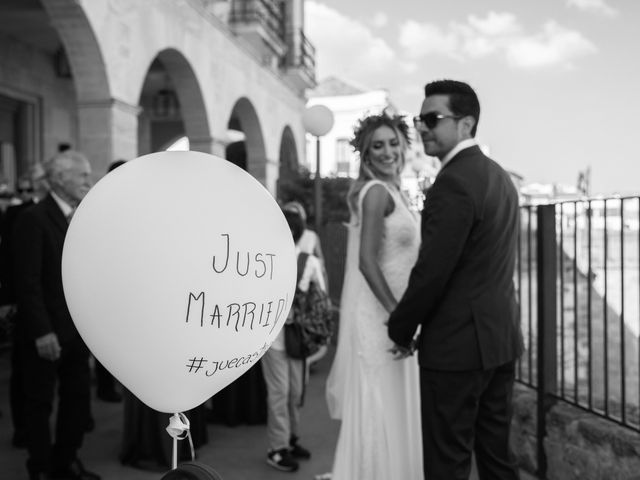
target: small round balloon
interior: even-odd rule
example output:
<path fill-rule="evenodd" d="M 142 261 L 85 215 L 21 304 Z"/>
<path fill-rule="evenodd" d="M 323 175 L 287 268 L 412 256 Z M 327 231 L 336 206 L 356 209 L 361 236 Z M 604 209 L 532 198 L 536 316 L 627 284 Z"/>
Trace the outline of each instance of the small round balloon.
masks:
<path fill-rule="evenodd" d="M 327 107 L 321 104 L 317 104 L 310 107 L 306 108 L 303 114 L 303 123 L 306 130 L 314 136 L 323 136 L 329 132 L 333 128 L 334 120 L 333 112 Z"/>
<path fill-rule="evenodd" d="M 102 178 L 79 205 L 67 232 L 62 259 L 63 286 L 69 310 L 82 337 L 96 358 L 128 389 L 149 406 L 161 412 L 176 413 L 196 407 L 244 373 L 257 362 L 277 336 L 290 309 L 296 281 L 296 254 L 291 232 L 279 207 L 271 195 L 255 178 L 226 160 L 207 154 L 189 151 L 155 153 L 132 160 Z"/>

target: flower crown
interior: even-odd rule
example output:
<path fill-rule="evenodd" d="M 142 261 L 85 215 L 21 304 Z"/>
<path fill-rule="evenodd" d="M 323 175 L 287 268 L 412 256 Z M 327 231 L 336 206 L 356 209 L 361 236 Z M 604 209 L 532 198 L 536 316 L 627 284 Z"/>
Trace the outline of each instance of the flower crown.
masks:
<path fill-rule="evenodd" d="M 402 115 L 389 114 L 386 110 L 379 114 L 369 115 L 359 120 L 354 129 L 354 136 L 349 142 L 356 152 L 362 153 L 364 139 L 367 134 L 375 130 L 381 126 L 388 126 L 399 132 L 408 146 L 410 143 L 409 132 L 409 128 Z"/>

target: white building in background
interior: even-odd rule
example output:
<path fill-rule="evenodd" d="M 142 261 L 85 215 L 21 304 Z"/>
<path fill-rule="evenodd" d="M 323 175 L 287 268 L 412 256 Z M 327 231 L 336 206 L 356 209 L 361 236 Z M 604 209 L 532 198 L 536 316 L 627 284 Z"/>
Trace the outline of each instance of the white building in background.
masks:
<path fill-rule="evenodd" d="M 320 104 L 329 108 L 334 114 L 334 126 L 327 134 L 320 138 L 320 174 L 324 177 L 353 177 L 357 176 L 359 161 L 349 142 L 353 134 L 353 128 L 359 119 L 368 114 L 378 113 L 391 105 L 388 92 L 382 89 L 374 90 L 369 90 L 349 84 L 335 77 L 329 77 L 319 83 L 317 87 L 308 93 L 309 99 L 307 103 L 307 107 Z M 316 170 L 317 145 L 315 136 L 307 134 L 306 166 L 314 175 Z"/>
<path fill-rule="evenodd" d="M 399 111 L 393 104 L 386 89 L 368 89 L 351 84 L 335 77 L 329 77 L 319 83 L 317 87 L 308 93 L 307 107 L 320 104 L 329 108 L 334 113 L 334 124 L 332 129 L 320 139 L 320 174 L 324 177 L 358 177 L 360 158 L 349 143 L 353 135 L 353 130 L 358 120 L 369 114 L 376 114 L 386 110 L 406 115 L 406 120 L 410 127 L 411 144 L 403 177 L 403 186 L 413 198 L 419 196 L 421 190 L 433 180 L 439 167 L 437 160 L 424 154 L 421 144 L 413 128 L 410 115 Z M 306 146 L 306 166 L 313 175 L 316 171 L 317 147 L 317 139 L 307 133 Z"/>

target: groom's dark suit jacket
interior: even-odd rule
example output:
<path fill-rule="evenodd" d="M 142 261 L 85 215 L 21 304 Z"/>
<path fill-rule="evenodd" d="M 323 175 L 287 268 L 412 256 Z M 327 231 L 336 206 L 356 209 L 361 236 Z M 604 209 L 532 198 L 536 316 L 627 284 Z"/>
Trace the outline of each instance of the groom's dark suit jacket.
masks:
<path fill-rule="evenodd" d="M 411 273 L 407 290 L 389 320 L 389 336 L 399 345 L 408 346 L 419 324 L 422 332 L 418 343 L 420 366 L 429 369 L 455 371 L 487 369 L 504 364 L 518 357 L 523 348 L 513 281 L 519 223 L 518 195 L 510 177 L 499 165 L 482 153 L 479 147 L 474 146 L 461 151 L 443 167 L 426 196 L 421 228 L 422 240 L 418 259 Z"/>

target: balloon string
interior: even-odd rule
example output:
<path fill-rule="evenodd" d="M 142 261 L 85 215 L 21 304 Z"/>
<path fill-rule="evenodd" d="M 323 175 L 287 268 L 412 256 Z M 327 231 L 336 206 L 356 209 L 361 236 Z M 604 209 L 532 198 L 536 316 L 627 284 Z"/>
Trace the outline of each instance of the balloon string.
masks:
<path fill-rule="evenodd" d="M 182 440 L 188 438 L 190 446 L 191 459 L 195 461 L 195 452 L 192 438 L 190 432 L 190 423 L 187 417 L 182 413 L 174 413 L 170 419 L 169 424 L 166 428 L 167 433 L 173 438 L 172 470 L 177 468 L 177 458 L 178 440 Z"/>

